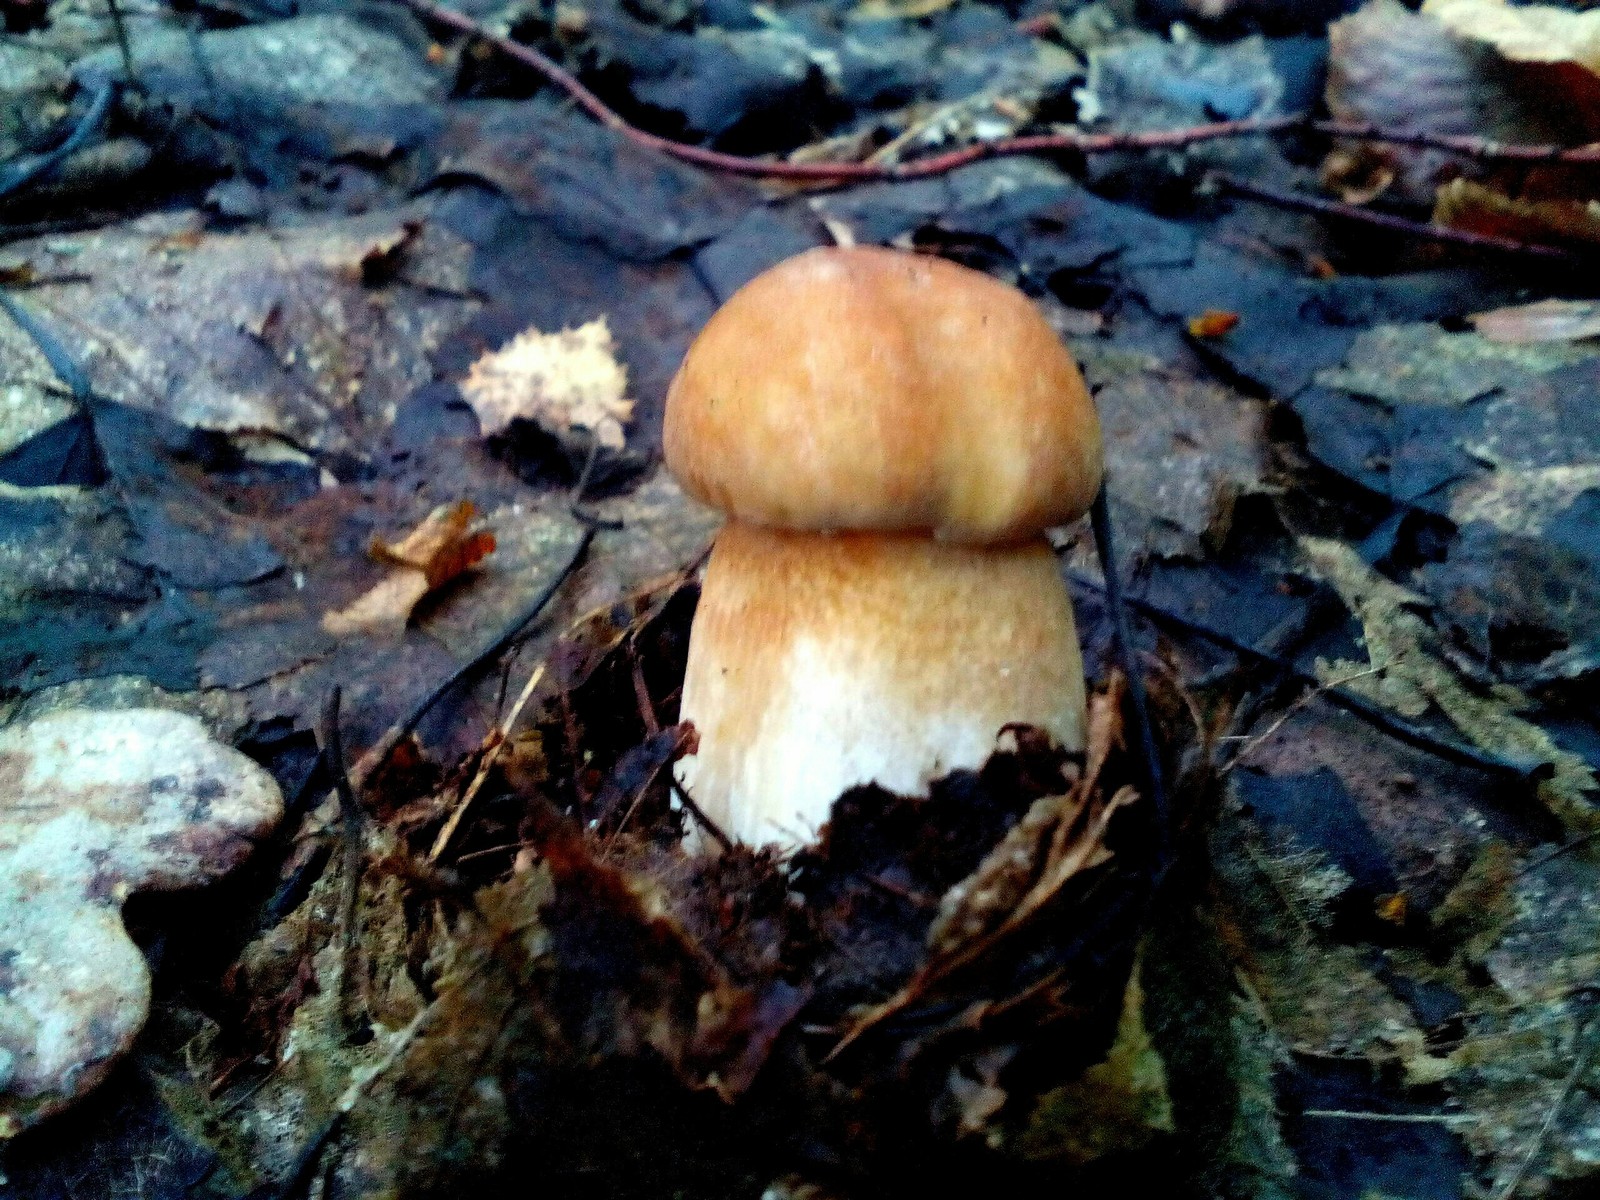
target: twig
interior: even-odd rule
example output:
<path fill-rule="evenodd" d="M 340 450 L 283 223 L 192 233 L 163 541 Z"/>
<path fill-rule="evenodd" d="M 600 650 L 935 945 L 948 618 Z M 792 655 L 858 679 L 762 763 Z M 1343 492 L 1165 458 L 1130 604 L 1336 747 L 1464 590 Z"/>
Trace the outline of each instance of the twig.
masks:
<path fill-rule="evenodd" d="M 602 853 L 602 857 L 608 856 L 620 838 L 627 824 L 662 770 L 674 761 L 691 738 L 695 736 L 692 729 L 685 729 L 678 737 L 669 755 L 654 767 L 637 790 L 631 802 L 619 820 L 616 828 L 608 839 Z"/>
<path fill-rule="evenodd" d="M 117 82 L 109 79 L 94 96 L 88 109 L 82 118 L 63 141 L 51 151 L 33 157 L 13 167 L 7 177 L 0 179 L 0 197 L 6 196 L 51 173 L 81 148 L 104 122 L 117 90 Z"/>
<path fill-rule="evenodd" d="M 1447 761 L 1506 777 L 1523 784 L 1549 769 L 1545 763 L 1511 760 L 1442 736 L 1415 725 L 1335 686 L 1325 692 L 1323 698 L 1402 742 Z M 1310 687 L 1323 686 L 1323 681 L 1293 664 L 1221 632 L 1139 597 L 1124 596 L 1124 602 L 1157 625 L 1208 641 Z M 1069 570 L 1066 577 L 1074 584 L 1105 596 L 1105 584 Z"/>
<path fill-rule="evenodd" d="M 1221 192 L 1271 205 L 1382 229 L 1411 237 L 1501 254 L 1535 258 L 1555 264 L 1576 265 L 1587 261 L 1583 256 L 1560 248 L 1522 241 L 1517 239 L 1429 224 L 1344 203 L 1263 186 L 1222 172 L 1212 172 L 1206 177 Z"/>
<path fill-rule="evenodd" d="M 734 848 L 734 842 L 700 807 L 683 787 L 674 774 L 669 776 L 669 785 L 685 809 L 704 831 L 716 841 L 724 852 L 731 852 Z"/>
<path fill-rule="evenodd" d="M 35 344 L 58 379 L 69 392 L 77 407 L 80 425 L 72 446 L 61 459 L 56 482 L 63 482 L 82 444 L 82 439 L 87 436 L 90 452 L 96 465 L 96 474 L 105 470 L 105 462 L 96 425 L 91 381 L 82 367 L 51 330 L 5 291 L 0 289 L 0 307 Z"/>
<path fill-rule="evenodd" d="M 130 84 L 135 87 L 139 86 L 135 70 L 131 45 L 127 27 L 120 5 L 120 0 L 106 0 L 107 6 L 124 71 Z"/>
<path fill-rule="evenodd" d="M 993 157 L 1065 152 L 1102 153 L 1123 150 L 1175 149 L 1218 139 L 1283 132 L 1305 123 L 1300 115 L 1249 118 L 1179 129 L 1124 133 L 1062 133 L 1016 137 L 978 143 L 956 150 L 899 163 L 797 163 L 723 153 L 654 135 L 629 123 L 569 72 L 537 49 L 497 34 L 466 15 L 428 0 L 397 0 L 422 17 L 479 40 L 532 69 L 561 90 L 594 119 L 637 144 L 679 160 L 726 173 L 761 178 L 827 183 L 918 179 L 945 173 L 962 166 Z"/>
<path fill-rule="evenodd" d="M 340 809 L 344 852 L 340 918 L 343 968 L 340 983 L 340 1011 L 348 1016 L 347 1003 L 356 969 L 356 922 L 359 900 L 359 888 L 365 856 L 363 816 L 346 769 L 340 727 L 341 688 L 336 684 L 331 690 L 323 710 L 321 722 L 321 748 L 325 766 L 332 778 Z"/>
<path fill-rule="evenodd" d="M 1142 783 L 1151 799 L 1157 835 L 1156 859 L 1153 872 L 1158 878 L 1164 874 L 1170 859 L 1170 827 L 1168 806 L 1141 673 L 1133 660 L 1131 636 L 1128 629 L 1115 554 L 1106 487 L 1102 484 L 1091 506 L 1091 523 L 1097 551 L 1106 585 L 1105 594 L 1112 627 L 1113 643 L 1129 687 L 1129 695 L 1134 713 L 1143 775 Z"/>
<path fill-rule="evenodd" d="M 1511 1200 L 1547 1142 L 1556 1122 L 1578 1084 L 1593 1063 L 1600 1040 L 1593 1036 L 1600 1023 L 1600 1017 L 1587 1022 L 1580 1031 L 1571 1068 L 1525 1155 L 1505 1184 L 1495 1194 L 1495 1200 Z"/>
<path fill-rule="evenodd" d="M 1455 1124 L 1477 1120 L 1472 1114 L 1411 1113 L 1388 1113 L 1354 1110 L 1308 1109 L 1301 1112 L 1301 1117 L 1392 1123 L 1423 1124 Z"/>
<path fill-rule="evenodd" d="M 1287 114 L 1204 124 L 1185 128 L 1127 133 L 1070 132 L 1002 138 L 901 163 L 871 162 L 797 163 L 727 154 L 663 138 L 630 124 L 573 75 L 537 49 L 497 34 L 466 15 L 428 0 L 397 0 L 422 17 L 480 41 L 528 67 L 561 90 L 593 118 L 637 144 L 701 167 L 752 177 L 825 183 L 900 180 L 938 175 L 983 159 L 1018 155 L 1071 152 L 1085 154 L 1184 148 L 1212 140 L 1299 132 L 1436 149 L 1478 159 L 1542 163 L 1600 163 L 1600 144 L 1578 147 L 1505 144 L 1475 137 L 1389 129 L 1369 124 L 1311 119 L 1305 114 Z"/>
<path fill-rule="evenodd" d="M 1521 878 L 1575 851 L 1600 840 L 1600 830 L 1593 830 L 1567 842 L 1544 855 L 1524 865 L 1516 874 L 1515 878 Z"/>
<path fill-rule="evenodd" d="M 523 710 L 546 671 L 546 663 L 540 663 L 530 676 L 509 713 L 497 730 L 492 744 L 484 755 L 473 778 L 436 838 L 427 856 L 428 863 L 436 862 L 450 841 L 469 807 L 487 779 L 493 767 L 509 743 L 511 733 Z"/>
<path fill-rule="evenodd" d="M 1237 740 L 1243 743 L 1232 758 L 1218 768 L 1217 775 L 1226 775 L 1242 763 L 1244 759 L 1269 739 L 1298 712 L 1318 698 L 1335 689 L 1364 678 L 1383 673 L 1390 664 L 1386 663 L 1378 666 L 1370 666 L 1307 690 L 1276 717 L 1266 729 L 1253 734 L 1231 738 L 1225 736 L 1222 741 Z"/>
<path fill-rule="evenodd" d="M 412 733 L 431 709 L 456 686 L 521 639 L 584 558 L 595 536 L 595 529 L 589 526 L 584 531 L 569 558 L 548 585 L 493 643 L 456 669 L 425 696 L 407 715 L 390 727 L 379 741 L 360 759 L 351 773 L 352 786 L 358 791 L 362 790 L 405 738 Z"/>
<path fill-rule="evenodd" d="M 1527 163 L 1600 164 L 1600 142 L 1576 147 L 1509 144 L 1471 136 L 1389 129 L 1369 123 L 1328 120 L 1307 122 L 1307 129 L 1333 137 L 1439 150 L 1486 161 L 1510 161 Z"/>
<path fill-rule="evenodd" d="M 4 291 L 0 289 L 0 307 L 37 346 L 50 368 L 80 407 L 87 412 L 92 398 L 91 383 L 86 372 L 51 330 L 23 306 Z"/>

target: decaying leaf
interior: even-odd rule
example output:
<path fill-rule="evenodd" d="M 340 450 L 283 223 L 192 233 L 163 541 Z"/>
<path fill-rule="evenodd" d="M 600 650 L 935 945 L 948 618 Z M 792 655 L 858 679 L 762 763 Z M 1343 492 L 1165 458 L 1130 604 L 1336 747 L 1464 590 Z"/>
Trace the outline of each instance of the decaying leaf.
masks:
<path fill-rule="evenodd" d="M 1492 342 L 1515 344 L 1576 341 L 1600 336 L 1600 302 L 1590 301 L 1549 299 L 1528 304 L 1505 307 L 1470 315 L 1468 319 L 1478 333 Z"/>
<path fill-rule="evenodd" d="M 1591 797 L 1597 785 L 1594 773 L 1580 757 L 1560 748 L 1543 729 L 1516 714 L 1530 702 L 1515 689 L 1502 685 L 1485 694 L 1471 689 L 1436 652 L 1438 636 L 1416 610 L 1427 606 L 1426 599 L 1390 581 L 1366 564 L 1351 547 L 1330 539 L 1302 537 L 1299 544 L 1313 568 L 1338 594 L 1362 625 L 1369 664 L 1317 661 L 1317 674 L 1325 681 L 1339 680 L 1347 689 L 1410 717 L 1421 716 L 1434 705 L 1475 744 L 1512 759 L 1547 765 L 1553 773 L 1539 784 L 1539 795 L 1553 812 L 1572 827 L 1581 831 L 1600 825 Z M 1363 678 L 1352 678 L 1353 672 L 1369 665 L 1379 671 Z"/>
<path fill-rule="evenodd" d="M 322 629 L 337 637 L 403 626 L 418 602 L 426 595 L 474 566 L 495 549 L 494 533 L 469 529 L 477 510 L 471 501 L 464 500 L 436 508 L 420 525 L 399 542 L 389 544 L 375 538 L 369 550 L 371 557 L 392 567 L 385 578 L 347 607 L 324 614 Z"/>
<path fill-rule="evenodd" d="M 1368 0 L 1358 11 L 1329 25 L 1329 65 L 1326 99 L 1331 114 L 1337 119 L 1433 133 L 1491 137 L 1503 141 L 1537 142 L 1548 140 L 1549 129 L 1486 65 L 1493 55 L 1452 35 L 1436 18 L 1414 12 L 1395 0 Z M 1324 182 L 1357 198 L 1373 198 L 1391 181 L 1401 198 L 1414 202 L 1430 201 L 1439 183 L 1460 171 L 1460 159 L 1440 152 L 1362 143 L 1340 143 L 1324 170 Z"/>
<path fill-rule="evenodd" d="M 627 369 L 615 358 L 615 345 L 605 316 L 580 326 L 555 333 L 526 329 L 499 350 L 486 353 L 473 363 L 461 385 L 462 394 L 478 415 L 482 433 L 488 437 L 505 431 L 514 419 L 531 420 L 559 439 L 579 428 L 594 437 L 602 447 L 615 450 L 625 446 L 624 425 L 631 419 L 633 402 L 625 397 L 628 386 Z"/>
<path fill-rule="evenodd" d="M 1460 487 L 1451 497 L 1450 516 L 1459 526 L 1482 520 L 1507 533 L 1539 537 L 1552 519 L 1569 508 L 1584 492 L 1600 489 L 1600 462 L 1569 465 L 1525 468 L 1509 465 Z"/>
<path fill-rule="evenodd" d="M 1511 195 L 1486 184 L 1459 178 L 1438 188 L 1432 220 L 1438 225 L 1540 244 L 1572 242 L 1600 244 L 1600 200 L 1579 196 Z"/>
<path fill-rule="evenodd" d="M 1085 769 L 1068 793 L 1040 798 L 985 858 L 974 873 L 947 891 L 926 937 L 930 952 L 922 968 L 893 997 L 862 1012 L 833 1051 L 835 1056 L 879 1023 L 917 1002 L 955 974 L 977 962 L 1038 915 L 1073 877 L 1109 861 L 1111 852 L 1103 840 L 1114 812 L 1138 798 L 1130 786 L 1105 799 L 1099 794 L 1099 775 L 1114 745 L 1122 738 L 1119 686 L 1090 700 Z"/>
<path fill-rule="evenodd" d="M 1018 1151 L 1026 1157 L 1085 1163 L 1111 1153 L 1133 1151 L 1147 1144 L 1157 1134 L 1176 1129 L 1165 1064 L 1153 1042 L 1145 1020 L 1145 995 L 1137 962 L 1126 987 L 1115 1040 L 1105 1060 L 1089 1068 L 1076 1080 L 1043 1093 L 1018 1138 Z"/>

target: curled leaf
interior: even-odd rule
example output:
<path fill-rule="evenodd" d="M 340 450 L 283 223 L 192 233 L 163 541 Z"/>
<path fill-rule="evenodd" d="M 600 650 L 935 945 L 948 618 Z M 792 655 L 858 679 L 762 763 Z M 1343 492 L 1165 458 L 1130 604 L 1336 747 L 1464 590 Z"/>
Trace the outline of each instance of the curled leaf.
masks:
<path fill-rule="evenodd" d="M 387 543 L 375 538 L 368 551 L 373 559 L 391 565 L 391 573 L 346 608 L 325 613 L 321 626 L 336 637 L 403 626 L 418 603 L 429 593 L 470 569 L 495 549 L 495 537 L 491 532 L 469 530 L 477 509 L 466 499 L 453 505 L 440 506 L 400 542 Z"/>
<path fill-rule="evenodd" d="M 601 446 L 615 450 L 624 447 L 624 425 L 631 419 L 633 402 L 625 398 L 628 385 L 627 370 L 615 357 L 615 345 L 604 315 L 577 328 L 546 334 L 532 327 L 519 334 L 498 351 L 488 352 L 473 363 L 460 387 L 464 397 L 477 414 L 485 437 L 503 432 L 515 418 L 532 421 L 560 440 L 577 428 L 588 432 Z"/>

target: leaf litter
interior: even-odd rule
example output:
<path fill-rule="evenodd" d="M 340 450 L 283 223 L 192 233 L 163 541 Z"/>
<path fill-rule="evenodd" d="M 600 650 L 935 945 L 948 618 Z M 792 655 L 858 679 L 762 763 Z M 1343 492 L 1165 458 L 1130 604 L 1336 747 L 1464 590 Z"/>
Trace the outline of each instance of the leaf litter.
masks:
<path fill-rule="evenodd" d="M 164 210 L 21 239 L 14 285 L 88 366 L 96 399 L 69 397 L 49 359 L 7 325 L 4 453 L 8 715 L 119 697 L 208 710 L 287 781 L 306 764 L 327 688 L 343 684 L 353 761 L 516 624 L 552 577 L 566 580 L 505 663 L 484 661 L 418 719 L 365 790 L 359 854 L 326 809 L 291 826 L 211 913 L 131 908 L 130 927 L 163 963 L 138 1060 L 68 1134 L 46 1125 L 8 1156 L 20 1196 L 148 1174 L 151 1194 L 420 1194 L 536 1172 L 559 1191 L 599 1177 L 644 1190 L 874 1189 L 1021 1170 L 1138 1170 L 1200 1180 L 1214 1194 L 1284 1195 L 1292 1177 L 1333 1196 L 1586 1185 L 1594 1176 L 1592 1101 L 1582 1079 L 1591 957 L 1592 627 L 1583 617 L 1595 456 L 1576 406 L 1593 389 L 1579 308 L 1460 331 L 1459 319 L 1542 294 L 1544 284 L 1415 250 L 1384 263 L 1359 239 L 1243 208 L 1226 214 L 1192 184 L 1216 165 L 1315 188 L 1307 157 L 1252 144 L 1090 163 L 1003 158 L 932 179 L 794 196 L 665 161 L 506 79 L 487 56 L 371 13 L 202 19 L 186 32 L 163 10 L 132 6 L 129 25 L 145 91 L 199 122 L 129 99 L 123 117 L 163 169 L 199 182 Z M 845 796 L 831 841 L 784 865 L 742 852 L 695 869 L 674 855 L 683 820 L 664 779 L 687 734 L 673 722 L 695 562 L 714 524 L 649 463 L 665 382 L 689 336 L 732 285 L 837 229 L 945 254 L 1018 283 L 1052 309 L 1099 386 L 1131 589 L 1166 635 L 1151 682 L 1185 820 L 1183 900 L 1141 907 L 1142 803 L 1114 804 L 1131 771 L 1118 749 L 1097 800 L 1026 740 L 927 799 Z M 1266 112 L 1314 90 L 1280 39 L 1143 29 L 1104 5 L 1014 23 L 987 5 L 765 16 L 648 5 L 504 17 L 654 128 L 802 158 L 883 150 L 885 162 L 965 139 L 1072 128 L 1142 129 Z M 1537 64 L 1481 22 L 1556 20 L 1524 8 L 1441 18 L 1372 4 L 1333 29 L 1333 115 L 1508 141 L 1565 140 L 1536 116 L 1584 70 L 1577 43 Z M 1467 224 L 1551 237 L 1530 204 L 1586 205 L 1582 172 L 1542 165 L 1523 180 L 1475 159 L 1397 148 L 1339 184 L 1352 202 L 1432 207 L 1438 189 L 1506 212 Z M 602 402 L 582 420 L 515 387 L 473 412 L 472 364 L 605 319 Z M 390 540 L 466 499 L 496 536 L 496 553 L 434 588 L 435 558 Z M 31 42 L 91 85 L 121 68 L 101 10 L 63 1 Z M 1479 746 L 1513 773 L 1445 761 L 1318 702 L 1333 690 Z M 1253 748 L 1221 804 L 1194 764 L 1231 719 Z M 402 582 L 379 637 L 325 631 L 387 572 Z M 929 944 L 931 924 L 987 896 L 978 941 Z M 649 38 L 691 41 L 701 68 L 675 77 L 650 66 Z M 574 513 L 571 490 L 601 429 L 611 458 Z M 1107 639 L 1102 608 L 1087 590 L 1079 607 L 1091 662 Z M 824 1062 L 854 1026 L 909 987 L 917 997 Z M 479 789 L 436 863 L 424 856 L 471 786 Z M 544 664 L 520 725 L 501 726 L 509 697 Z M 604 521 L 571 578 L 557 572 L 591 520 Z M 804 121 L 748 108 L 779 85 Z M 1277 714 L 1321 663 L 1320 689 L 1276 727 Z M 341 907 L 351 860 L 361 868 L 353 932 Z"/>

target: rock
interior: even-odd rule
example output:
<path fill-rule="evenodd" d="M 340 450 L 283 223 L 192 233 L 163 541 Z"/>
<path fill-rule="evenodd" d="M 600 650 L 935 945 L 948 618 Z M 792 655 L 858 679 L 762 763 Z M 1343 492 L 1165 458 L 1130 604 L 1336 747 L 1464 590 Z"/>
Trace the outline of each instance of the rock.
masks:
<path fill-rule="evenodd" d="M 135 891 L 180 889 L 211 882 L 238 864 L 281 816 L 282 799 L 272 777 L 242 754 L 211 739 L 198 719 L 158 709 L 103 711 L 77 709 L 61 711 L 0 731 L 0 984 L 0 1137 L 10 1137 L 71 1103 L 98 1084 L 132 1043 L 148 1014 L 151 984 L 147 964 L 121 923 L 121 905 Z"/>

